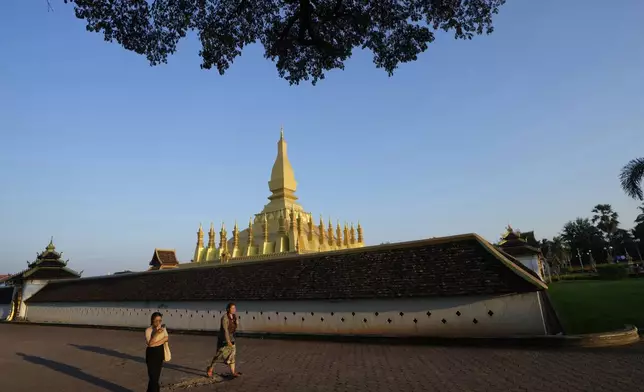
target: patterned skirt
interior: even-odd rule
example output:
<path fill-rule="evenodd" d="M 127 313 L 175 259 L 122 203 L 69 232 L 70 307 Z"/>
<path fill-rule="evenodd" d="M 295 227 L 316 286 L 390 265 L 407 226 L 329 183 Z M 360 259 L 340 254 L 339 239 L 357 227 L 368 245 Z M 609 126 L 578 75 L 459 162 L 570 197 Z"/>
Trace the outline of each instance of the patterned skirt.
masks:
<path fill-rule="evenodd" d="M 214 364 L 219 362 L 228 365 L 235 364 L 236 352 L 236 345 L 229 346 L 225 345 L 227 346 L 220 347 L 217 351 L 211 362 L 211 368 Z"/>

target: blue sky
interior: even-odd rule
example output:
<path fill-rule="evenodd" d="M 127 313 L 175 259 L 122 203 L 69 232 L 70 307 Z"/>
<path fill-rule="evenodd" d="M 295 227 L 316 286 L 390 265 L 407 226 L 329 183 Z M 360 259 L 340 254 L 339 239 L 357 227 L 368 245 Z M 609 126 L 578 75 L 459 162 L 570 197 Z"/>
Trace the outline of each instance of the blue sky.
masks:
<path fill-rule="evenodd" d="M 369 52 L 356 52 L 343 71 L 330 72 L 319 85 L 288 86 L 257 46 L 248 48 L 225 75 L 199 69 L 198 41 L 187 39 L 166 66 L 150 67 L 145 58 L 103 41 L 102 36 L 86 32 L 82 21 L 75 19 L 71 6 L 52 0 L 56 12 L 47 12 L 46 1 L 6 0 L 0 7 L 0 273 L 15 273 L 45 247 L 51 235 L 74 268 L 91 275 L 146 268 L 154 248 L 176 248 L 181 261 L 191 260 L 199 223 L 244 223 L 267 202 L 269 177 L 281 123 L 284 127 L 303 205 L 308 211 L 343 221 L 362 221 L 367 242 L 373 244 L 473 232 L 495 241 L 508 223 L 523 230 L 535 230 L 538 237 L 553 237 L 567 220 L 588 215 L 595 203 L 611 203 L 629 228 L 639 205 L 621 192 L 616 175 L 627 160 L 644 155 L 644 3 L 638 0 L 574 0 L 508 1 L 496 19 L 495 34 L 465 42 L 443 35 L 414 63 L 402 65 L 392 79 L 373 66 Z"/>

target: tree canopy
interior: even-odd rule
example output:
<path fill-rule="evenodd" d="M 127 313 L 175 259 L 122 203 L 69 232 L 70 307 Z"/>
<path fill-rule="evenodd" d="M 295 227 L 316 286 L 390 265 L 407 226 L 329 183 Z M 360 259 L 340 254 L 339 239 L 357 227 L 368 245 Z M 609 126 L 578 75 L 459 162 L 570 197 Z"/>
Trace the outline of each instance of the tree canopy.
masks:
<path fill-rule="evenodd" d="M 641 187 L 642 180 L 644 177 L 644 158 L 637 158 L 628 162 L 622 169 L 619 176 L 621 185 L 622 188 L 627 195 L 635 199 L 644 200 L 644 193 Z"/>
<path fill-rule="evenodd" d="M 373 51 L 375 67 L 382 68 L 391 76 L 400 63 L 415 61 L 434 39 L 436 30 L 453 32 L 456 39 L 472 39 L 475 35 L 488 34 L 493 32 L 492 17 L 506 0 L 63 0 L 67 3 L 74 3 L 76 17 L 85 20 L 87 31 L 102 33 L 106 41 L 119 43 L 126 49 L 146 56 L 151 65 L 166 63 L 169 56 L 177 51 L 177 43 L 191 31 L 196 31 L 202 46 L 200 54 L 203 69 L 215 67 L 222 76 L 247 45 L 258 42 L 264 46 L 266 58 L 275 62 L 279 75 L 293 85 L 309 79 L 314 84 L 325 76 L 325 71 L 344 68 L 344 64 L 356 47 Z"/>

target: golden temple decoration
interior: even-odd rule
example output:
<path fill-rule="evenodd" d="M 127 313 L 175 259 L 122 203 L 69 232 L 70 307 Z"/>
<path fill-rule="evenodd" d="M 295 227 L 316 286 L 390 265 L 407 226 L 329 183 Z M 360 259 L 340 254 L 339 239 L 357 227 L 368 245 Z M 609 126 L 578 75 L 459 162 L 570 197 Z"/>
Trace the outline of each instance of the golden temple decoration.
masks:
<path fill-rule="evenodd" d="M 263 239 L 264 243 L 268 242 L 269 235 L 269 231 L 267 218 L 266 214 L 263 214 L 263 222 L 262 226 L 263 232 Z"/>
<path fill-rule="evenodd" d="M 203 229 L 201 224 L 200 222 L 199 228 L 197 234 L 198 239 L 197 242 L 197 247 L 199 248 L 203 248 L 203 238 L 204 234 Z"/>
<path fill-rule="evenodd" d="M 320 245 L 324 245 L 325 243 L 325 229 L 322 215 L 320 215 L 320 219 L 318 229 L 319 231 L 318 236 L 319 234 L 319 241 Z"/>
<path fill-rule="evenodd" d="M 257 258 L 268 259 L 272 254 L 324 252 L 360 247 L 364 246 L 363 231 L 359 222 L 356 228 L 347 222 L 341 227 L 339 219 L 335 229 L 330 216 L 327 225 L 321 215 L 318 226 L 313 220 L 312 214 L 304 209 L 299 203 L 296 195 L 297 183 L 288 155 L 286 142 L 283 128 L 281 128 L 277 148 L 277 155 L 272 167 L 268 184 L 270 195 L 262 210 L 251 218 L 246 229 L 240 231 L 236 222 L 229 238 L 223 222 L 219 234 L 219 240 L 216 245 L 214 225 L 210 224 L 208 247 L 204 248 L 203 230 L 200 224 L 193 262 L 198 263 L 241 261 Z"/>
<path fill-rule="evenodd" d="M 215 235 L 214 224 L 212 221 L 210 227 L 209 231 L 209 235 L 208 248 L 211 249 L 215 249 Z"/>

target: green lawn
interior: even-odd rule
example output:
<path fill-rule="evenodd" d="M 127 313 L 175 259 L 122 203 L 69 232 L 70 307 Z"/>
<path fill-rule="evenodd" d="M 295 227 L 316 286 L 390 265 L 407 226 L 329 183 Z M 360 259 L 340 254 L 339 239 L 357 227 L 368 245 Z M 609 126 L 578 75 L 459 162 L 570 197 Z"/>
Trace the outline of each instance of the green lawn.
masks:
<path fill-rule="evenodd" d="M 603 332 L 620 329 L 626 324 L 636 325 L 640 330 L 644 330 L 644 278 L 609 281 L 596 280 L 580 281 L 562 281 L 549 285 L 549 294 L 553 304 L 567 334 L 575 334 L 599 332 Z"/>

